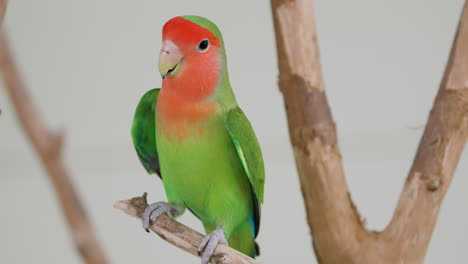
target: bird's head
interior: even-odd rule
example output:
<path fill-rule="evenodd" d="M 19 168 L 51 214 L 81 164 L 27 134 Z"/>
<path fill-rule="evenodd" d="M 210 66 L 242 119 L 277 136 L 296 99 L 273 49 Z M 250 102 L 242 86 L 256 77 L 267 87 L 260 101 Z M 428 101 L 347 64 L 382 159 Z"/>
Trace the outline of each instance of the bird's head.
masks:
<path fill-rule="evenodd" d="M 163 89 L 167 86 L 172 86 L 197 87 L 197 90 L 213 90 L 217 84 L 223 71 L 225 70 L 225 56 L 222 37 L 220 32 L 216 25 L 207 19 L 196 16 L 179 16 L 171 19 L 163 26 L 162 37 L 163 42 L 159 57 L 159 71 L 163 79 Z"/>

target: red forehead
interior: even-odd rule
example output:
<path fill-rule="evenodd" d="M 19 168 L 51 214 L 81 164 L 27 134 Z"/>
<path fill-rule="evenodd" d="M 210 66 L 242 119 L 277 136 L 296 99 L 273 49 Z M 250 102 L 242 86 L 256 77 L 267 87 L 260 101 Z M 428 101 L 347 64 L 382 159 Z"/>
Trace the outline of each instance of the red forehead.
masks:
<path fill-rule="evenodd" d="M 165 23 L 162 33 L 163 35 L 163 40 L 169 40 L 173 41 L 176 45 L 185 44 L 185 45 L 189 44 L 194 45 L 198 44 L 202 39 L 209 39 L 211 44 L 217 46 L 219 42 L 218 38 L 208 29 L 182 17 L 175 17 Z"/>

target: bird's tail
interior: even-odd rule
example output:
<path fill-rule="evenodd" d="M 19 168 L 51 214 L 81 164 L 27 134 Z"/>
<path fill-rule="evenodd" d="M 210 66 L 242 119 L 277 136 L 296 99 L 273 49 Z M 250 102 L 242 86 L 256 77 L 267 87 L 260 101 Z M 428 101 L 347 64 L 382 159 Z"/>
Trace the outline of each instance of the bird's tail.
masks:
<path fill-rule="evenodd" d="M 235 229 L 231 234 L 228 240 L 229 246 L 245 254 L 254 258 L 259 255 L 260 251 L 257 243 L 255 242 L 254 233 L 252 230 L 251 226 L 247 220 L 246 222 Z"/>
<path fill-rule="evenodd" d="M 260 248 L 259 244 L 255 241 L 254 243 L 255 251 L 255 256 L 260 256 Z"/>

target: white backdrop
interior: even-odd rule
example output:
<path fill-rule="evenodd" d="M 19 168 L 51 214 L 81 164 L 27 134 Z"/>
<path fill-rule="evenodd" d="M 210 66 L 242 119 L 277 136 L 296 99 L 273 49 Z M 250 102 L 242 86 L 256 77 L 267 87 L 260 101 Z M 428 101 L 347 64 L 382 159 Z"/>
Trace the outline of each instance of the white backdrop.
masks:
<path fill-rule="evenodd" d="M 146 175 L 134 152 L 129 133 L 134 109 L 141 95 L 147 90 L 160 85 L 160 78 L 156 68 L 161 28 L 165 21 L 176 15 L 193 14 L 204 16 L 214 21 L 224 34 L 231 80 L 239 102 L 253 124 L 263 149 L 267 173 L 266 192 L 261 231 L 258 241 L 262 249 L 262 263 L 314 263 L 309 234 L 287 132 L 281 94 L 277 88 L 277 62 L 269 1 L 64 1 L 54 0 L 32 1 L 16 0 L 10 2 L 5 21 L 12 45 L 34 99 L 51 128 L 66 130 L 66 162 L 112 263 L 198 263 L 197 259 L 164 242 L 155 235 L 149 235 L 142 230 L 139 222 L 111 208 L 114 201 L 148 192 L 151 201 L 166 199 L 160 179 Z M 436 1 L 377 1 L 373 0 L 335 1 L 316 0 L 315 4 L 322 63 L 330 102 L 337 125 L 345 169 L 352 196 L 370 229 L 381 229 L 388 223 L 410 166 L 444 70 L 464 0 Z M 18 124 L 4 89 L 0 89 L 0 106 L 3 111 L 0 117 L 0 198 L 3 202 L 0 230 L 0 263 L 81 263 L 73 249 L 50 183 Z M 426 263 L 468 263 L 468 215 L 466 187 L 468 183 L 468 156 L 465 152 L 444 203 L 432 241 Z M 196 218 L 187 213 L 179 220 L 195 229 L 203 230 Z"/>

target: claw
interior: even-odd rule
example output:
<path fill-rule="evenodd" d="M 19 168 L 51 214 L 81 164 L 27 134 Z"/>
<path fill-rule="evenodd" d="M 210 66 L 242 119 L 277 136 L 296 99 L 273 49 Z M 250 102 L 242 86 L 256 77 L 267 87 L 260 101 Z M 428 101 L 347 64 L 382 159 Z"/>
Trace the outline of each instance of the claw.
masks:
<path fill-rule="evenodd" d="M 203 253 L 201 264 L 208 264 L 218 244 L 223 244 L 228 245 L 228 242 L 225 237 L 223 227 L 221 226 L 208 235 L 204 237 L 198 248 L 198 255 L 201 256 L 202 251 Z"/>
<path fill-rule="evenodd" d="M 179 213 L 179 209 L 174 205 L 164 202 L 157 202 L 147 206 L 142 217 L 142 224 L 144 229 L 148 232 L 149 232 L 149 227 L 159 216 L 163 214 L 167 214 L 173 217 L 178 215 Z"/>

